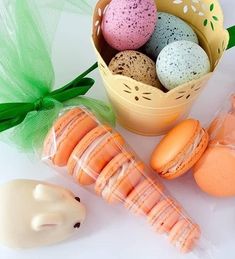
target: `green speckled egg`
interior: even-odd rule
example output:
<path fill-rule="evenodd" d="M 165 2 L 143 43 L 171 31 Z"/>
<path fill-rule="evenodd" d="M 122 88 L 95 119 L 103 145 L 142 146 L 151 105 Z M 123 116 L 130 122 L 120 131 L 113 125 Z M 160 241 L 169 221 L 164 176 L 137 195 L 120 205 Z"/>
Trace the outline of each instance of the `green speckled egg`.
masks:
<path fill-rule="evenodd" d="M 198 44 L 198 39 L 196 34 L 190 26 L 185 22 L 181 19 L 171 14 L 166 13 L 162 12 L 158 12 L 158 20 L 156 24 L 154 32 L 151 37 L 150 39 L 144 47 L 144 51 L 154 60 L 156 60 L 158 55 L 164 47 L 173 42 L 183 40 L 191 41 Z"/>

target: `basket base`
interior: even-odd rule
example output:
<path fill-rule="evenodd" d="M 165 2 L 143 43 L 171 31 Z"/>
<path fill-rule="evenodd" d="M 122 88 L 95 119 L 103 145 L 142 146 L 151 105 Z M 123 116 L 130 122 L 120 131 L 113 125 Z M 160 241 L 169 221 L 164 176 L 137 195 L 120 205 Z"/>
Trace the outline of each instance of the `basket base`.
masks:
<path fill-rule="evenodd" d="M 127 130 L 135 134 L 143 136 L 152 137 L 156 136 L 160 136 L 164 135 L 168 133 L 170 129 L 174 127 L 173 125 L 171 128 L 167 129 L 166 129 L 163 131 L 161 131 L 156 133 L 152 133 L 140 131 L 136 130 L 138 129 L 132 128 L 128 126 L 121 120 L 120 121 L 117 117 L 117 121 L 119 124 L 121 126 Z"/>

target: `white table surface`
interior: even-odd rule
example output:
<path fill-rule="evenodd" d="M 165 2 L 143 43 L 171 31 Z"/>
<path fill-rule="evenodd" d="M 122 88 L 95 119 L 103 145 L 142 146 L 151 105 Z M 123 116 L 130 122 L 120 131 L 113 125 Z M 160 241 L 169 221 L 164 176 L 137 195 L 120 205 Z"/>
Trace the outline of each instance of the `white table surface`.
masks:
<path fill-rule="evenodd" d="M 29 259 L 50 258 L 89 259 L 93 258 L 122 259 L 136 258 L 141 259 L 151 259 L 162 258 L 167 259 L 194 258 L 193 254 L 181 256 L 174 248 L 169 246 L 165 238 L 154 233 L 143 218 L 139 218 L 129 214 L 122 206 L 110 206 L 99 198 L 68 180 L 61 178 L 51 169 L 36 159 L 18 151 L 13 147 L 0 143 L 0 183 L 16 178 L 25 178 L 43 180 L 67 187 L 80 196 L 82 201 L 86 204 L 88 212 L 87 220 L 76 236 L 69 240 L 60 244 L 45 248 L 23 251 L 13 251 L 0 246 L 0 259 Z M 190 173 L 189 174 L 173 182 L 166 184 L 171 192 L 184 206 L 187 211 L 201 225 L 204 235 L 215 245 L 215 259 L 223 258 L 230 259 L 235 259 L 235 199 L 229 199 L 221 200 L 209 197 L 201 192 L 196 186 Z M 80 72 L 92 64 L 95 60 L 94 52 L 90 43 L 90 20 L 88 16 L 80 16 L 68 13 L 63 15 L 54 44 L 53 58 L 57 80 L 56 85 L 61 85 L 72 79 Z M 235 48 L 226 53 L 213 77 L 192 110 L 191 116 L 200 119 L 205 126 L 211 119 L 213 115 L 224 101 L 227 96 L 235 90 Z M 158 136 L 151 138 L 138 136 L 118 127 L 129 143 L 146 163 L 148 163 L 151 152 L 159 140 Z M 229 0 L 221 0 L 225 15 L 225 26 L 235 25 L 235 1 Z M 96 84 L 90 93 L 91 96 L 102 99 L 106 99 L 104 89 L 98 71 L 92 75 L 97 79 Z M 204 255 L 199 257 L 203 259 Z"/>

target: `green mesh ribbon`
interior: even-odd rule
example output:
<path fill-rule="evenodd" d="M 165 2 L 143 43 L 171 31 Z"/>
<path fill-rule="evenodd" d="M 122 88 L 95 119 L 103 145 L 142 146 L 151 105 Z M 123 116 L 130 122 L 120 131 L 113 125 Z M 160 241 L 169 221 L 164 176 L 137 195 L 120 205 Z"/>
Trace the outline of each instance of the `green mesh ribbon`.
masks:
<path fill-rule="evenodd" d="M 47 5 L 48 0 L 8 0 L 0 3 L 0 126 L 1 138 L 9 140 L 25 150 L 28 150 L 41 145 L 45 136 L 62 109 L 70 101 L 72 106 L 83 105 L 89 108 L 111 123 L 114 123 L 114 116 L 109 106 L 101 102 L 95 100 L 83 98 L 75 98 L 81 95 L 85 95 L 93 85 L 95 81 L 87 75 L 97 68 L 97 62 L 93 65 L 74 80 L 66 85 L 56 90 L 52 90 L 54 83 L 54 71 L 50 56 L 50 46 L 47 35 L 48 31 L 43 26 L 43 20 L 39 11 L 39 7 L 38 3 Z M 51 14 L 55 17 L 54 25 L 59 16 L 57 12 L 56 16 L 53 9 Z M 62 0 L 57 2 L 61 9 L 62 5 Z M 50 11 L 44 10 L 48 15 Z"/>
<path fill-rule="evenodd" d="M 88 2 L 90 1 L 82 0 L 67 0 L 67 4 L 69 3 L 71 5 L 70 10 L 72 7 L 72 10 L 77 11 L 81 13 L 86 13 L 91 14 L 92 12 L 92 8 L 90 3 Z M 75 6 L 75 10 L 74 8 Z"/>
<path fill-rule="evenodd" d="M 59 10 L 63 10 L 75 13 L 82 14 L 87 14 L 91 15 L 92 13 L 92 7 L 91 0 L 46 0 L 42 0 L 45 2 L 39 5 L 42 6 L 47 6 L 51 8 Z"/>

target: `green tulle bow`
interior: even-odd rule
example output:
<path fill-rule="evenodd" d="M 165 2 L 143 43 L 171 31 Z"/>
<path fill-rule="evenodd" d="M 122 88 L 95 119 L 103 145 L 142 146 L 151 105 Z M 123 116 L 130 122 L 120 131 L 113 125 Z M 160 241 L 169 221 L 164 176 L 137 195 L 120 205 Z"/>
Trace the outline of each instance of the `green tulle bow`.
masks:
<path fill-rule="evenodd" d="M 86 76 L 91 72 L 97 68 L 97 62 L 74 80 L 66 85 L 56 90 L 53 89 L 55 79 L 53 67 L 50 55 L 47 33 L 48 33 L 47 26 L 43 26 L 43 19 L 42 14 L 45 13 L 55 25 L 59 16 L 58 13 L 62 9 L 44 9 L 40 12 L 40 5 L 47 4 L 48 0 L 4 0 L 0 5 L 0 131 L 1 133 L 0 138 L 5 141 L 11 141 L 22 149 L 29 150 L 40 147 L 47 133 L 63 108 L 69 105 L 73 106 L 80 105 L 84 106 L 93 111 L 99 117 L 111 123 L 115 122 L 114 116 L 110 107 L 103 102 L 83 97 L 77 98 L 79 96 L 85 95 L 95 83 L 93 79 Z M 62 0 L 54 3 L 61 7 Z M 86 6 L 83 0 L 83 8 Z"/>

